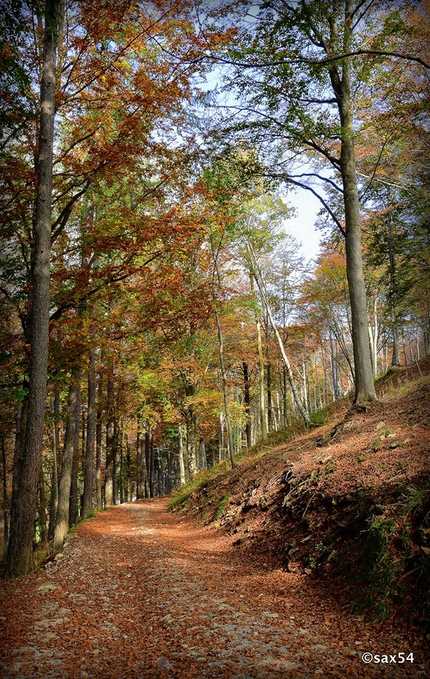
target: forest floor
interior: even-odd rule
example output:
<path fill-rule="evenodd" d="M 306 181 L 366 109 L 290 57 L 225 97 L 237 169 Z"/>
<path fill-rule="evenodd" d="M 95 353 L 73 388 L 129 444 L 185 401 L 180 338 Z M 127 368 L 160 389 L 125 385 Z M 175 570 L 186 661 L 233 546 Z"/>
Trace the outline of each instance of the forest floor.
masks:
<path fill-rule="evenodd" d="M 166 509 L 167 499 L 153 499 L 113 507 L 81 525 L 69 536 L 63 557 L 49 567 L 16 581 L 2 583 L 1 614 L 2 677 L 10 679 L 146 678 L 301 679 L 323 675 L 334 679 L 376 677 L 427 677 L 426 664 L 420 639 L 382 625 L 371 625 L 345 611 L 339 604 L 303 575 L 287 572 L 257 556 L 250 561 L 247 552 L 234 548 L 232 538 Z M 389 662 L 383 665 L 363 662 L 363 653 L 386 654 Z M 398 653 L 413 654 L 414 662 L 394 663 L 389 657 L 401 658 Z"/>
<path fill-rule="evenodd" d="M 323 675 L 330 679 L 414 678 L 430 676 L 430 664 L 425 623 L 429 603 L 430 507 L 429 460 L 430 426 L 430 362 L 429 358 L 411 371 L 401 370 L 378 383 L 379 401 L 366 412 L 352 409 L 347 402 L 336 404 L 324 425 L 308 432 L 292 434 L 288 441 L 256 449 L 233 470 L 210 470 L 169 501 L 174 513 L 167 510 L 167 499 L 145 500 L 113 507 L 76 527 L 67 537 L 65 552 L 29 576 L 0 584 L 0 649 L 3 664 L 0 675 L 6 679 L 307 679 Z M 353 601 L 361 593 L 367 607 L 357 611 Z M 372 607 L 385 622 L 372 621 Z"/>

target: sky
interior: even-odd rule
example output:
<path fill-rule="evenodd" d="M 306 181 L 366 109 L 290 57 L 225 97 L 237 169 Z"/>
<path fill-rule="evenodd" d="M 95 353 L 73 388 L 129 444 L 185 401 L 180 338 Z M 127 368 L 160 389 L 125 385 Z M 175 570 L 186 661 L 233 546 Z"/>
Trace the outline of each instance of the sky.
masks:
<path fill-rule="evenodd" d="M 288 193 L 287 200 L 296 210 L 296 216 L 285 221 L 285 230 L 289 233 L 302 245 L 301 249 L 301 253 L 307 260 L 315 258 L 318 254 L 320 250 L 319 242 L 322 234 L 314 228 L 316 217 L 321 205 L 317 198 L 304 189 L 299 189 L 293 193 Z"/>

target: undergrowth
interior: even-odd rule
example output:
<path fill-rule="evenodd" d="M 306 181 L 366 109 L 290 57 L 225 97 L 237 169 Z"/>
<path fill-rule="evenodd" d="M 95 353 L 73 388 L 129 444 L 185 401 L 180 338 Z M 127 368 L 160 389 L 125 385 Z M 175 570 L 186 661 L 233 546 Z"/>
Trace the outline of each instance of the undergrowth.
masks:
<path fill-rule="evenodd" d="M 190 480 L 182 487 L 174 491 L 171 498 L 168 503 L 168 509 L 174 512 L 185 508 L 193 495 L 195 493 L 211 480 L 226 472 L 230 464 L 227 459 L 206 470 L 200 471 L 194 478 Z"/>
<path fill-rule="evenodd" d="M 430 479 L 424 477 L 422 485 L 410 485 L 400 490 L 400 496 L 397 502 L 391 505 L 381 505 L 377 509 L 382 513 L 368 517 L 368 530 L 364 532 L 365 538 L 364 545 L 359 555 L 360 567 L 359 571 L 363 580 L 362 594 L 356 599 L 355 606 L 357 610 L 369 610 L 373 620 L 378 622 L 386 619 L 404 604 L 406 598 L 419 592 L 415 597 L 422 609 L 416 617 L 430 629 L 430 548 L 425 543 L 430 543 Z"/>

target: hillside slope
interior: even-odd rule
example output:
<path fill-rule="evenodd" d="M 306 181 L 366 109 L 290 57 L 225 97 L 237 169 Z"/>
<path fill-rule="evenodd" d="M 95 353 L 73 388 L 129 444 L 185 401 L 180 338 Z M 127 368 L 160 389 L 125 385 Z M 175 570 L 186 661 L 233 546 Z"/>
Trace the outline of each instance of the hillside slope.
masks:
<path fill-rule="evenodd" d="M 249 554 L 249 559 L 263 559 L 266 563 L 303 576 L 324 589 L 324 595 L 337 604 L 358 610 L 376 620 L 393 621 L 422 626 L 427 635 L 430 631 L 430 467 L 429 461 L 430 358 L 413 367 L 403 368 L 380 379 L 377 384 L 379 401 L 365 412 L 356 410 L 346 401 L 334 405 L 325 425 L 306 433 L 291 435 L 289 439 L 275 447 L 263 446 L 252 451 L 234 470 L 203 473 L 191 485 L 180 490 L 170 502 L 170 509 L 183 511 L 215 529 L 234 535 L 237 548 Z"/>

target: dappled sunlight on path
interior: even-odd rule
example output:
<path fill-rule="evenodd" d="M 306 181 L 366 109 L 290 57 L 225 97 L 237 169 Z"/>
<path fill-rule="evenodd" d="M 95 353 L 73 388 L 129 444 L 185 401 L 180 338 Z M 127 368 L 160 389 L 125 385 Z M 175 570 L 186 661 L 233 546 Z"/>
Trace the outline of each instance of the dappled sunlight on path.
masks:
<path fill-rule="evenodd" d="M 356 618 L 343 617 L 328 609 L 326 602 L 318 600 L 304 587 L 300 576 L 269 568 L 268 564 L 247 562 L 232 545 L 232 538 L 205 527 L 197 527 L 180 516 L 168 513 L 165 499 L 154 499 L 113 507 L 81 525 L 69 537 L 64 556 L 48 569 L 12 583 L 3 583 L 2 608 L 4 669 L 1 676 L 10 679 L 99 679 L 199 679 L 304 679 L 321 675 L 339 679 L 346 677 L 427 677 L 419 650 L 398 637 L 386 638 Z M 377 654 L 415 651 L 414 663 L 367 665 L 360 659 L 365 651 Z"/>

